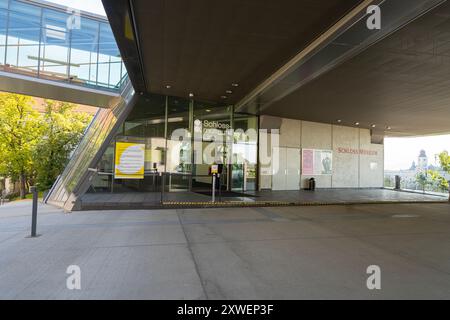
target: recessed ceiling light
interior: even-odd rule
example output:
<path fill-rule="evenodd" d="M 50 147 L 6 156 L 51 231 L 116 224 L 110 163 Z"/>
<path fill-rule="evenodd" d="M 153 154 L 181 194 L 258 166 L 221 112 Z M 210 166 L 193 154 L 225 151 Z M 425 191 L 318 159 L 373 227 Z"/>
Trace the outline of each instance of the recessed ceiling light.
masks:
<path fill-rule="evenodd" d="M 361 124 L 358 122 L 356 122 L 355 125 L 358 126 Z"/>
<path fill-rule="evenodd" d="M 171 89 L 171 85 L 166 85 L 165 88 L 167 89 Z"/>
<path fill-rule="evenodd" d="M 373 128 L 376 128 L 376 125 L 374 124 L 370 126 Z"/>
<path fill-rule="evenodd" d="M 209 109 L 204 110 L 208 113 L 212 111 Z"/>
<path fill-rule="evenodd" d="M 192 98 L 194 97 L 194 94 L 193 93 L 189 93 L 189 97 Z"/>
<path fill-rule="evenodd" d="M 389 126 L 386 127 L 387 130 L 391 130 L 391 127 Z"/>
<path fill-rule="evenodd" d="M 229 98 L 225 95 L 222 95 L 221 98 L 222 99 L 226 99 Z"/>
<path fill-rule="evenodd" d="M 234 93 L 230 90 L 227 90 L 226 92 L 227 94 L 231 94 Z"/>
<path fill-rule="evenodd" d="M 342 123 L 342 120 L 337 120 L 338 123 Z"/>
<path fill-rule="evenodd" d="M 232 83 L 233 88 L 234 87 L 238 87 L 240 85 L 237 83 Z"/>

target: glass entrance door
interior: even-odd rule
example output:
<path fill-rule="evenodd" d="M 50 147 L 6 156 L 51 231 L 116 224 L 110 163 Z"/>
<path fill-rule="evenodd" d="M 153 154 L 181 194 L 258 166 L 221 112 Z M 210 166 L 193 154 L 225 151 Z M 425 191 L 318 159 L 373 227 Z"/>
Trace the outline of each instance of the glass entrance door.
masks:
<path fill-rule="evenodd" d="M 231 166 L 232 170 L 231 176 L 232 182 L 232 190 L 244 192 L 247 191 L 257 191 L 257 161 L 259 120 L 258 116 L 237 113 L 234 114 L 233 125 L 234 132 L 233 136 L 232 157 L 233 157 Z"/>

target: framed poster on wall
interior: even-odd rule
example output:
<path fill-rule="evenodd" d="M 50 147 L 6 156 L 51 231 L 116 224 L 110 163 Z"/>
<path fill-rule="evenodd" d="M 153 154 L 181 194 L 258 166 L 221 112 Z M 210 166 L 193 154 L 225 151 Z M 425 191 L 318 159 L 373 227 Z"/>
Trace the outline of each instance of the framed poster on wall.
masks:
<path fill-rule="evenodd" d="M 332 175 L 333 163 L 333 154 L 332 150 L 307 149 L 302 149 L 302 175 L 312 176 L 315 175 Z"/>
<path fill-rule="evenodd" d="M 115 162 L 114 179 L 144 179 L 145 150 L 145 144 L 122 142 L 117 142 L 115 149 Z"/>

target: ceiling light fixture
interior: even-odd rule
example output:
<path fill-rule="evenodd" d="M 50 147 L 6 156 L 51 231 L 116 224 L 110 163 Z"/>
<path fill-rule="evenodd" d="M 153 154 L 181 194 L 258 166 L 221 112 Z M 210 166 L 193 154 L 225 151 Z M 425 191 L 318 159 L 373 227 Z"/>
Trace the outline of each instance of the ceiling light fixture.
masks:
<path fill-rule="evenodd" d="M 171 85 L 166 85 L 165 88 L 167 89 L 171 89 Z"/>
<path fill-rule="evenodd" d="M 223 99 L 227 99 L 228 97 L 224 95 L 222 95 L 221 98 Z"/>
<path fill-rule="evenodd" d="M 232 85 L 231 83 L 232 87 L 237 87 L 240 85 L 237 83 L 232 83 Z"/>
<path fill-rule="evenodd" d="M 356 122 L 355 125 L 358 126 L 361 124 L 358 122 Z"/>
<path fill-rule="evenodd" d="M 371 125 L 372 128 L 376 128 L 376 125 L 374 124 Z"/>
<path fill-rule="evenodd" d="M 342 123 L 342 120 L 337 120 L 338 123 Z"/>
<path fill-rule="evenodd" d="M 227 95 L 228 94 L 232 94 L 234 92 L 230 90 L 226 90 Z"/>
<path fill-rule="evenodd" d="M 194 97 L 194 94 L 193 93 L 189 93 L 189 97 L 192 98 Z"/>

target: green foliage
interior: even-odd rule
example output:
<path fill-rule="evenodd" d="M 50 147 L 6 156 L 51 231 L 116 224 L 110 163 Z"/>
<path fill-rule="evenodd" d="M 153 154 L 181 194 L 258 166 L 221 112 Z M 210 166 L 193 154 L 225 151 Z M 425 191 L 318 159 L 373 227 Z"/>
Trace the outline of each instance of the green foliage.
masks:
<path fill-rule="evenodd" d="M 77 145 L 82 137 L 83 132 L 91 117 L 86 114 L 73 111 L 74 105 L 69 103 L 60 102 L 49 100 L 45 100 L 45 112 L 42 116 L 43 120 L 41 124 L 42 128 L 42 133 L 41 138 L 35 149 L 34 156 L 36 160 L 36 180 L 40 190 L 45 190 L 49 189 L 57 177 L 62 171 L 71 152 Z"/>
<path fill-rule="evenodd" d="M 437 171 L 429 170 L 428 172 L 430 176 L 432 181 L 435 182 L 437 189 L 444 192 L 448 190 L 449 186 L 448 181 L 441 175 Z"/>
<path fill-rule="evenodd" d="M 442 168 L 449 173 L 450 173 L 450 156 L 448 152 L 446 150 L 439 155 L 440 163 Z"/>
<path fill-rule="evenodd" d="M 42 131 L 39 122 L 39 114 L 31 108 L 32 101 L 30 97 L 14 94 L 0 94 L 0 173 L 13 179 L 20 182 L 20 197 L 25 198 L 27 181 L 33 176 L 33 162 L 32 155 Z"/>
<path fill-rule="evenodd" d="M 73 111 L 74 105 L 69 103 L 65 103 L 48 100 L 45 101 L 45 112 L 40 114 L 32 108 L 33 98 L 16 94 L 0 94 L 0 175 L 11 178 L 15 181 L 20 181 L 20 197 L 25 198 L 28 185 L 38 183 L 39 189 L 44 190 L 50 188 L 56 178 L 62 171 L 70 153 L 81 139 L 84 129 L 91 119 L 90 115 Z"/>
<path fill-rule="evenodd" d="M 416 175 L 416 181 L 420 186 L 423 190 L 425 190 L 427 185 L 431 184 L 430 183 L 430 182 L 426 173 L 425 172 L 421 172 Z"/>
<path fill-rule="evenodd" d="M 428 172 L 430 175 L 432 180 L 436 183 L 438 187 L 441 191 L 445 192 L 449 190 L 449 184 L 447 180 L 438 172 L 433 170 L 429 170 Z M 450 173 L 450 157 L 449 152 L 445 151 L 441 153 L 440 152 L 439 157 L 441 166 L 443 170 L 449 173 Z"/>

